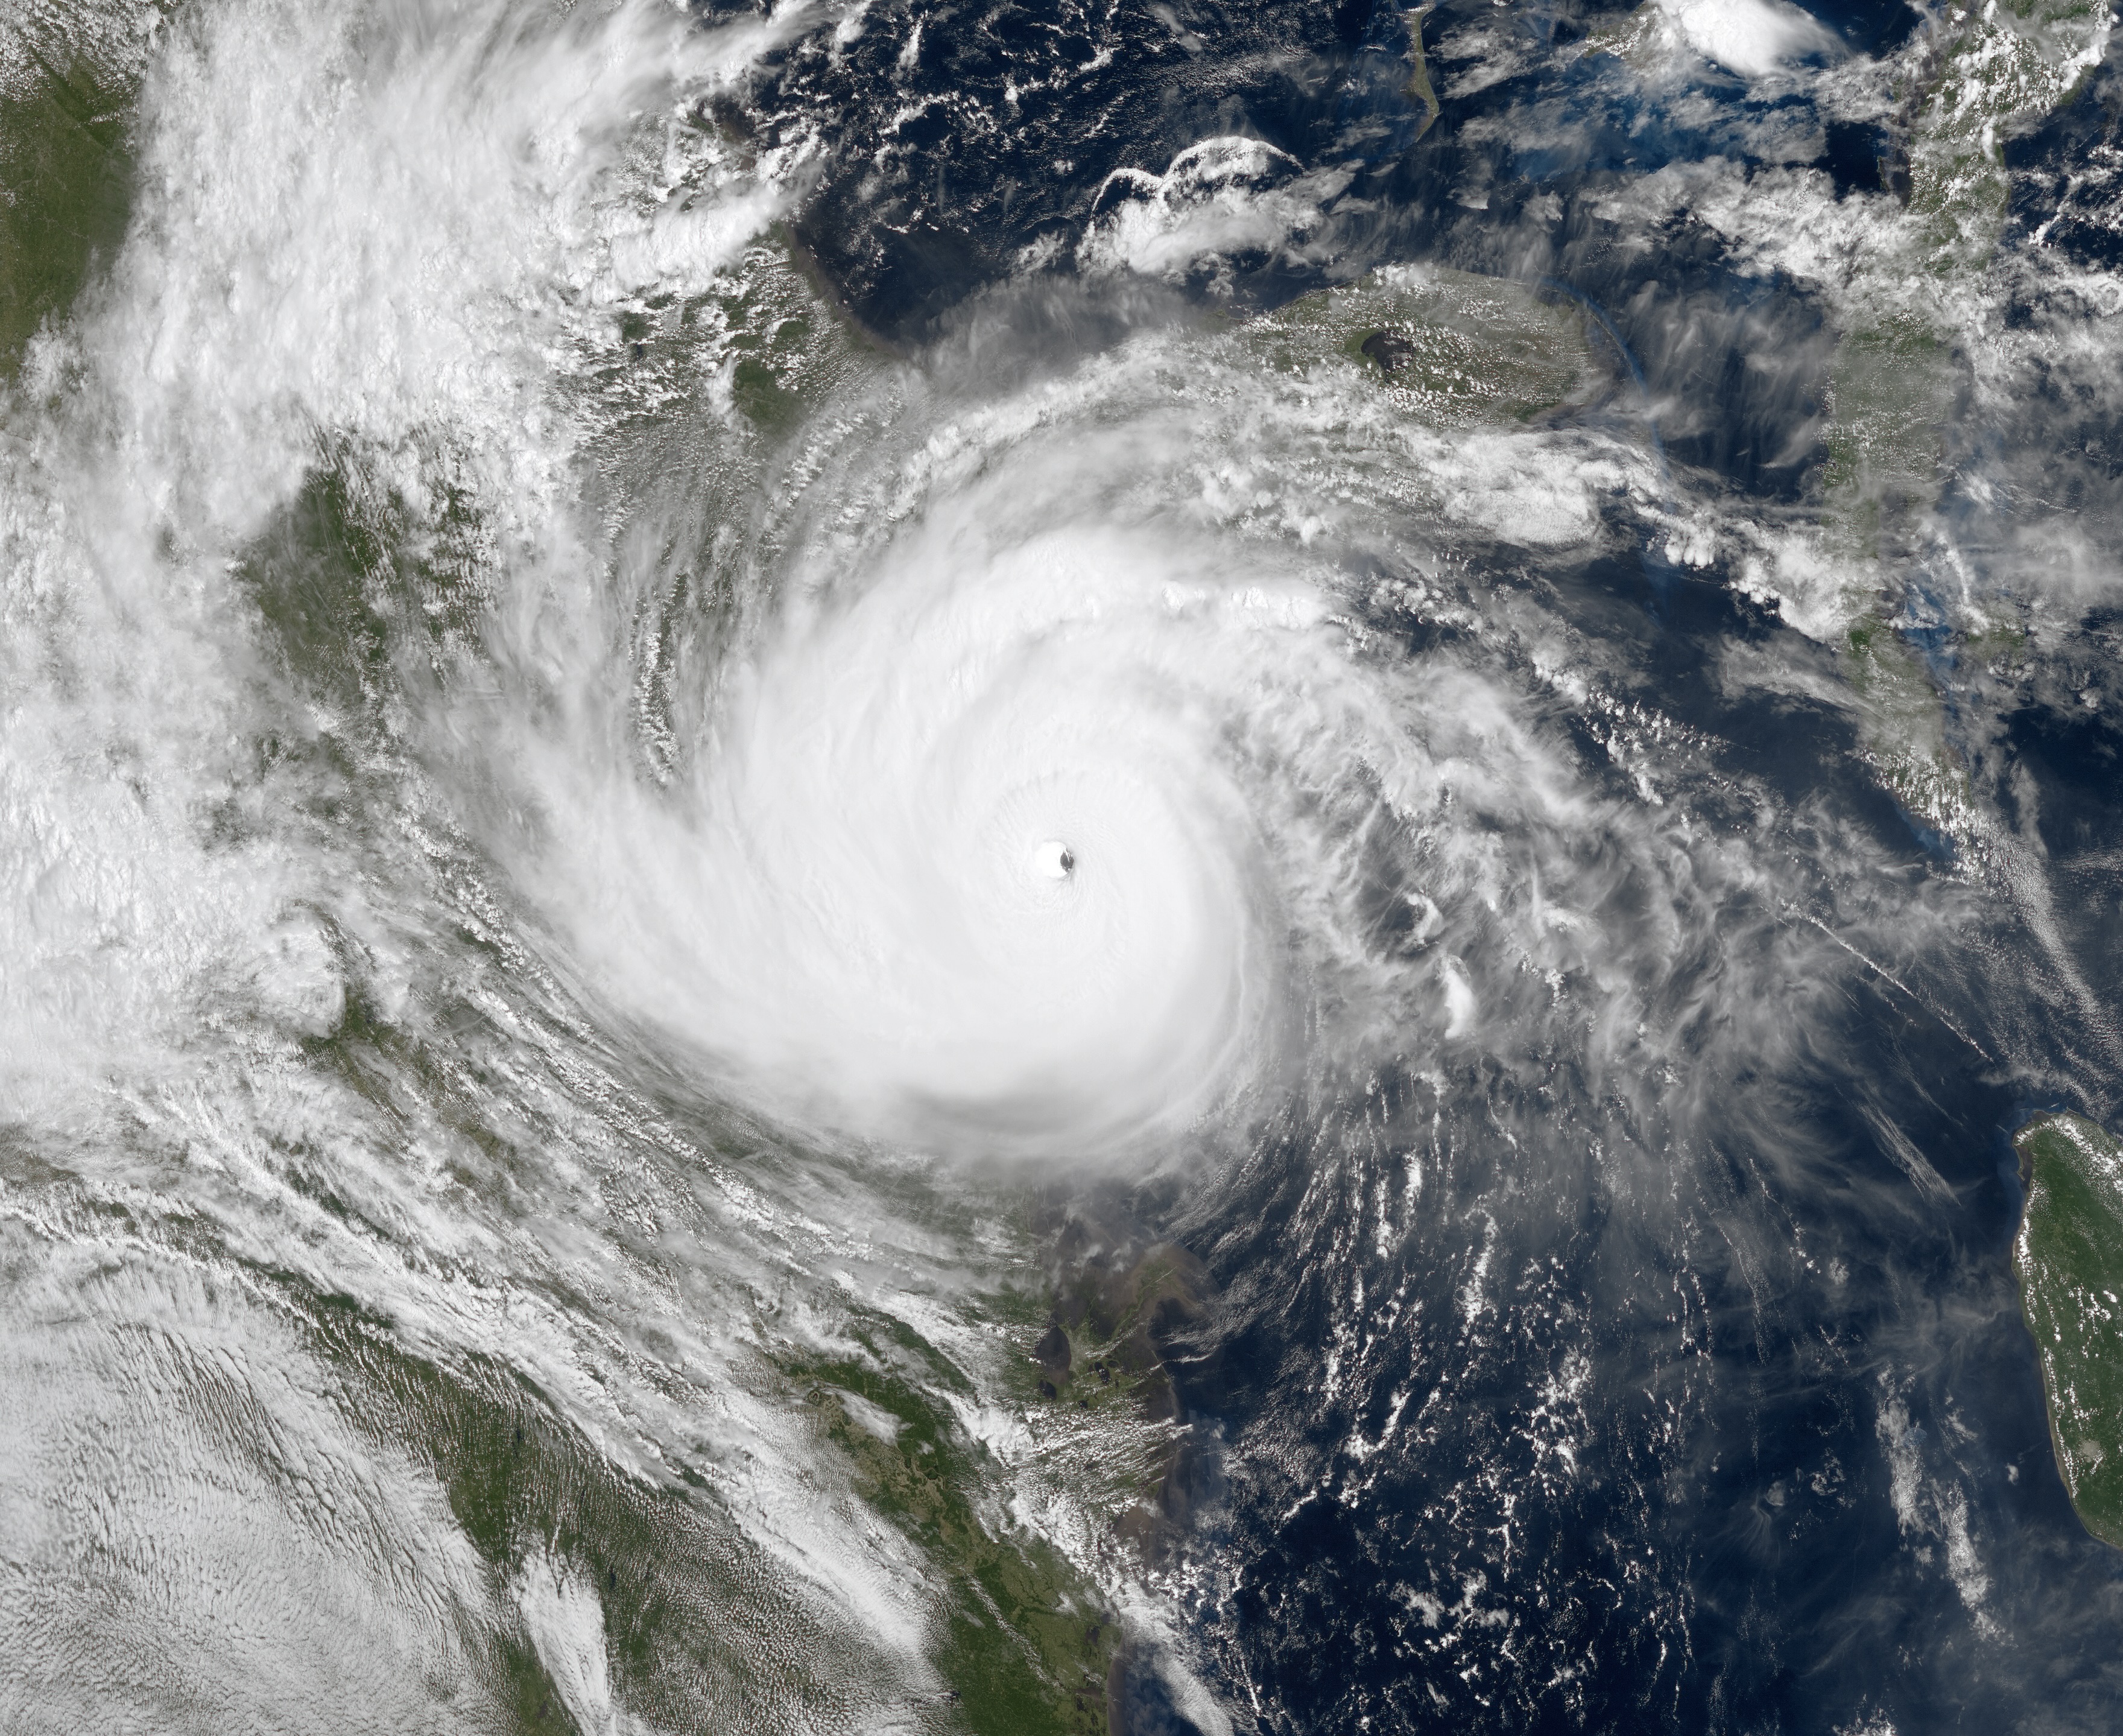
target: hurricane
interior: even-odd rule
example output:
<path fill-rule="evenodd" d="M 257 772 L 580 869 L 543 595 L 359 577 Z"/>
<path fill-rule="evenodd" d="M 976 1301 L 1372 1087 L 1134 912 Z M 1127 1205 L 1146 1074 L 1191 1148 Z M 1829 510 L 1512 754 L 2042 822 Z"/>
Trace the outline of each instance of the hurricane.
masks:
<path fill-rule="evenodd" d="M 799 1105 L 827 1092 L 855 1128 L 931 1141 L 964 1135 L 1001 1150 L 1024 1140 L 1080 1152 L 1123 1149 L 1155 1132 L 1179 1132 L 1269 1067 L 1286 918 L 1244 762 L 1279 745 L 1243 741 L 1248 697 L 1286 691 L 1296 661 L 1331 684 L 1352 679 L 1319 638 L 1324 602 L 1278 575 L 1249 587 L 1155 539 L 1029 530 L 996 547 L 999 479 L 886 550 L 855 599 L 824 595 L 795 622 L 778 621 L 725 692 L 714 740 L 681 789 L 611 811 L 583 787 L 554 797 L 593 849 L 548 899 L 643 1012 Z"/>
<path fill-rule="evenodd" d="M 2112 12 L 1782 3 L 1049 6 L 635 0 L 7 0 L 0 51 L 0 1715 L 10 1730 L 1106 1732 L 2105 1730 L 2116 1696 L 2104 1230 L 2044 1264 L 2072 1151 L 2098 1194 L 2119 1112 L 2119 95 Z"/>

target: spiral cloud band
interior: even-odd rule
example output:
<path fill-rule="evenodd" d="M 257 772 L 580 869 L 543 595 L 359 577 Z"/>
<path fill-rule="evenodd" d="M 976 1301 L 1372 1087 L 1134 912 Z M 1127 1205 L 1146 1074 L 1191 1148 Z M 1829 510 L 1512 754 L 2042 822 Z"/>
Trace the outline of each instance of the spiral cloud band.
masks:
<path fill-rule="evenodd" d="M 1095 1153 L 1184 1128 L 1269 1067 L 1285 958 L 1284 913 L 1242 762 L 1248 708 L 1274 696 L 1295 641 L 1317 644 L 1323 606 L 1301 587 L 1236 584 L 1157 533 L 1080 526 L 998 547 L 963 504 L 910 529 L 860 580 L 780 617 L 724 691 L 713 743 L 674 801 L 622 795 L 598 838 L 605 930 L 579 936 L 587 953 L 609 957 L 665 1025 L 736 1067 L 777 1099 L 868 1131 L 993 1148 Z"/>

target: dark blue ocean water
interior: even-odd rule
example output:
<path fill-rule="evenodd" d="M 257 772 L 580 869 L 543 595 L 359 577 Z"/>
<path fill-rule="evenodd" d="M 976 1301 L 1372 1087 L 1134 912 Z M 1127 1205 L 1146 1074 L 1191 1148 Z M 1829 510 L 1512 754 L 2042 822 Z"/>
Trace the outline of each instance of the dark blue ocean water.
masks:
<path fill-rule="evenodd" d="M 2024 678 L 2003 684 L 1927 623 L 1924 561 L 1894 575 L 1910 600 L 1896 619 L 1939 687 L 1954 751 L 2044 889 L 2049 939 L 2010 900 L 1971 897 L 1923 948 L 1869 967 L 1824 942 L 1817 983 L 1680 974 L 1659 985 L 1693 1077 L 1656 1112 L 1563 1054 L 1526 1053 L 1449 1077 L 1413 1065 L 1311 1105 L 1216 1192 L 1144 1194 L 1128 1208 L 1202 1256 L 1221 1292 L 1213 1325 L 1168 1342 L 1194 1444 L 1174 1494 L 1197 1569 L 1188 1638 L 1229 1699 L 1275 1731 L 2105 1731 L 2123 1727 L 2123 1559 L 2078 1525 L 2056 1471 L 2008 1260 L 2020 1198 L 2008 1134 L 2039 1109 L 2123 1111 L 2116 1061 L 2088 1011 L 2123 998 L 2123 616 L 2115 606 L 2123 379 L 2103 394 L 2037 374 L 2008 414 L 1946 431 L 1966 462 L 1938 508 L 1978 565 L 2032 514 L 2069 514 L 2111 579 L 2046 599 L 2055 631 Z M 1680 489 L 1771 515 L 1818 503 L 1822 407 L 1838 333 L 1817 295 L 1737 261 L 1728 238 L 1682 208 L 1650 223 L 1615 220 L 1604 208 L 1663 168 L 1726 159 L 1750 171 L 1765 117 L 1811 125 L 1836 193 L 1890 199 L 1907 182 L 1896 120 L 1812 115 L 1804 80 L 1767 96 L 1709 68 L 1656 104 L 1582 40 L 1619 16 L 1588 7 L 1447 0 L 1421 21 L 1427 43 L 1483 28 L 1505 76 L 1443 104 L 1433 126 L 1407 91 L 1412 15 L 1384 5 L 918 4 L 884 7 L 838 56 L 794 49 L 730 115 L 764 143 L 822 127 L 832 155 L 799 232 L 837 293 L 873 331 L 911 346 L 950 329 L 1043 237 L 1080 235 L 1116 169 L 1157 170 L 1199 138 L 1238 133 L 1351 172 L 1310 265 L 1244 258 L 1228 286 L 1181 290 L 1244 313 L 1385 261 L 1426 260 L 1542 284 L 1579 301 L 1638 378 Z M 1773 641 L 1834 683 L 1835 650 L 1801 646 L 1718 566 L 1680 573 L 1652 551 L 1508 575 L 1603 647 L 1637 696 L 1707 741 L 1685 792 L 1704 824 L 1744 834 L 1769 791 L 1786 821 L 1760 838 L 1764 890 L 1723 907 L 1735 932 L 1786 933 L 1839 852 L 1870 852 L 1908 900 L 1982 880 L 1985 866 L 1898 805 L 1866 762 L 1847 706 L 1722 680 L 1732 649 Z M 2004 248 L 2111 267 L 2123 246 L 2119 184 L 2078 172 L 2117 143 L 2123 77 L 2116 49 L 2070 104 L 2007 148 L 2013 195 Z M 1852 55 L 1891 54 L 1933 21 L 1887 1 L 1816 12 Z M 1383 1294 L 1399 1299 L 1394 1329 L 1342 1351 L 1361 1372 L 1325 1401 L 1319 1372 L 1341 1325 Z M 1786 1038 L 1750 1049 L 1723 1039 L 1736 997 L 1793 994 Z M 1406 1193 L 1421 1166 L 1418 1229 L 1385 1253 L 1363 1231 L 1363 1201 Z M 1136 1731 L 1192 1729 L 1147 1668 L 1126 1696 Z M 1099 303 L 1071 301 L 1056 343 L 1101 342 Z M 1607 917 L 1651 922 L 1643 889 L 1618 870 Z M 1380 617 L 1412 656 L 1439 630 Z M 2014 294 L 2023 321 L 2050 293 L 2037 274 Z M 1638 1153 L 1626 1187 L 1605 1156 Z M 2083 992 L 2058 987 L 2060 948 Z"/>

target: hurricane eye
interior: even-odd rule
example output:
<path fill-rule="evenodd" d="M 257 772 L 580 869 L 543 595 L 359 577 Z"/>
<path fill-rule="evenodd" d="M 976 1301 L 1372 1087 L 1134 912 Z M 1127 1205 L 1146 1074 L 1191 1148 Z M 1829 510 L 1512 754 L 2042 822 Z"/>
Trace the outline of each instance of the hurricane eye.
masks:
<path fill-rule="evenodd" d="M 1047 840 L 1038 846 L 1033 854 L 1034 867 L 1043 876 L 1054 880 L 1066 879 L 1071 874 L 1076 865 L 1076 855 L 1068 846 L 1058 840 Z"/>

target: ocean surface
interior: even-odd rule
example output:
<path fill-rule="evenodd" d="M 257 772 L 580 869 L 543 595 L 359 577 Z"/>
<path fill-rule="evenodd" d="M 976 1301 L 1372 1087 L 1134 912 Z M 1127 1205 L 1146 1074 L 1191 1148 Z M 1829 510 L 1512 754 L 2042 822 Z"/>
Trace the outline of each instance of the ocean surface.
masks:
<path fill-rule="evenodd" d="M 2011 1134 L 2045 1109 L 2123 1122 L 2123 47 L 2099 5 L 1338 3 L 663 4 L 661 0 L 0 0 L 0 1727 L 25 1732 L 1333 1732 L 2103 1733 L 2118 1727 L 2123 1560 L 2078 1524 L 2059 1475 L 2009 1258 L 2022 1195 Z"/>

